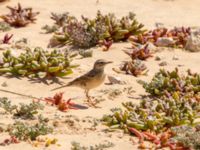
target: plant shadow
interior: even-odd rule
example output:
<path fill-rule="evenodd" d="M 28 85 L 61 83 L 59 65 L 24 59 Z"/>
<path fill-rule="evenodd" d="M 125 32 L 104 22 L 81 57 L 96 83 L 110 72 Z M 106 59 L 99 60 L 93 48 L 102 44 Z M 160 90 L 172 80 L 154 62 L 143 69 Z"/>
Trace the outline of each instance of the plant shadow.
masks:
<path fill-rule="evenodd" d="M 62 78 L 58 77 L 60 78 L 56 77 L 54 77 L 48 78 L 50 77 L 38 78 L 40 77 L 36 78 L 34 78 L 26 77 L 30 80 L 27 81 L 30 81 L 32 83 L 42 83 L 48 85 L 54 84 L 55 83 L 61 85 L 65 84 L 64 83 L 64 82 L 60 80 Z M 69 77 L 65 77 L 65 79 L 69 79 Z"/>
<path fill-rule="evenodd" d="M 32 84 L 37 83 L 42 83 L 48 85 L 56 83 L 60 85 L 63 85 L 64 83 L 64 82 L 60 80 L 62 79 L 72 79 L 69 77 L 49 77 L 51 78 L 47 77 L 42 77 L 44 78 L 37 77 L 33 78 L 29 77 L 23 77 L 18 75 L 4 74 L 5 75 L 0 75 L 8 79 L 15 78 L 19 80 L 22 80 L 23 78 L 27 78 L 29 82 L 34 83 Z"/>

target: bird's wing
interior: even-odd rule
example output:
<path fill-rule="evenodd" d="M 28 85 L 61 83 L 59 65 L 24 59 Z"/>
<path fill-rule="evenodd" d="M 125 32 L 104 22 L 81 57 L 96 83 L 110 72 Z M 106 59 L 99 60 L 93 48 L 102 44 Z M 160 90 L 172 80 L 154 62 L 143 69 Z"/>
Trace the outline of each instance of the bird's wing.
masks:
<path fill-rule="evenodd" d="M 95 72 L 91 70 L 92 71 L 90 71 L 87 73 L 79 77 L 68 83 L 68 86 L 79 84 L 83 86 L 86 86 L 86 82 L 87 82 L 93 79 L 93 77 L 97 74 Z"/>
<path fill-rule="evenodd" d="M 95 70 L 92 70 L 87 73 L 73 80 L 67 84 L 57 88 L 52 89 L 52 91 L 66 87 L 70 86 L 74 86 L 72 85 L 76 86 L 77 85 L 86 86 L 86 82 L 87 82 L 93 79 L 94 76 L 95 78 L 96 72 Z"/>

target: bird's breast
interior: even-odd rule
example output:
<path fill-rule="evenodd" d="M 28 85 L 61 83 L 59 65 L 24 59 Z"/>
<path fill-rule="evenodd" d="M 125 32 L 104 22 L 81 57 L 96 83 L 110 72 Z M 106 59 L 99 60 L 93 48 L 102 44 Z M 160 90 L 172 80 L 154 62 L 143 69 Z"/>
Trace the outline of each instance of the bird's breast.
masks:
<path fill-rule="evenodd" d="M 92 79 L 88 82 L 86 84 L 86 89 L 91 89 L 95 88 L 99 86 L 104 82 L 106 75 L 104 74 L 101 75 L 96 77 Z"/>

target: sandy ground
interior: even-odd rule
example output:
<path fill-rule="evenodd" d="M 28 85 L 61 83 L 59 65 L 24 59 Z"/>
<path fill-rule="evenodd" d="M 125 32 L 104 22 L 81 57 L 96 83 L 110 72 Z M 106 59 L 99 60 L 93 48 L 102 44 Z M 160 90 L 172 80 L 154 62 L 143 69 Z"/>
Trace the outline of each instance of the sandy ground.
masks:
<path fill-rule="evenodd" d="M 41 12 L 35 24 L 31 24 L 25 28 L 13 29 L 8 33 L 14 33 L 14 40 L 24 37 L 29 39 L 30 43 L 33 47 L 38 46 L 46 48 L 49 40 L 52 35 L 50 34 L 43 34 L 41 28 L 46 24 L 52 24 L 52 20 L 50 18 L 50 12 L 69 12 L 73 15 L 80 17 L 80 15 L 91 16 L 95 16 L 97 10 L 101 10 L 104 13 L 113 12 L 120 17 L 127 14 L 130 11 L 135 12 L 138 20 L 144 24 L 149 29 L 153 28 L 157 22 L 162 23 L 167 27 L 182 26 L 198 26 L 200 23 L 200 12 L 199 8 L 200 2 L 199 0 L 192 0 L 188 1 L 184 0 L 125 0 L 100 0 L 99 4 L 96 4 L 96 0 L 78 0 L 74 1 L 70 0 L 44 0 L 40 1 L 32 0 L 11 0 L 8 2 L 0 4 L 0 14 L 5 14 L 9 11 L 5 6 L 13 6 L 20 2 L 24 6 L 29 6 L 33 7 L 35 11 Z M 68 79 L 59 79 L 66 83 L 76 77 L 88 71 L 92 66 L 95 60 L 101 58 L 114 61 L 114 63 L 106 67 L 106 73 L 109 75 L 119 76 L 124 81 L 128 83 L 124 85 L 107 85 L 105 84 L 96 89 L 91 91 L 91 96 L 102 96 L 107 99 L 100 103 L 101 109 L 90 108 L 83 110 L 71 110 L 65 113 L 60 112 L 55 108 L 48 106 L 42 111 L 43 115 L 54 121 L 59 115 L 62 121 L 67 115 L 73 115 L 81 119 L 83 119 L 89 116 L 93 118 L 100 118 L 105 114 L 109 113 L 111 108 L 121 106 L 121 102 L 128 101 L 139 102 L 138 98 L 144 93 L 144 89 L 136 82 L 139 79 L 147 81 L 151 79 L 155 72 L 156 72 L 161 68 L 158 64 L 159 62 L 155 61 L 155 56 L 161 57 L 161 61 L 165 61 L 169 64 L 163 68 L 171 70 L 179 66 L 181 71 L 185 71 L 189 68 L 195 72 L 200 72 L 200 69 L 198 65 L 200 62 L 199 53 L 191 53 L 176 49 L 172 50 L 161 48 L 162 52 L 156 53 L 154 57 L 145 62 L 149 70 L 148 76 L 143 76 L 136 78 L 130 75 L 116 74 L 111 68 L 118 67 L 122 61 L 129 59 L 129 58 L 122 50 L 131 46 L 130 43 L 115 43 L 108 52 L 102 52 L 100 48 L 92 48 L 94 52 L 94 56 L 92 58 L 76 59 L 72 63 L 82 64 L 74 70 L 74 74 L 70 75 Z M 137 146 L 132 144 L 130 137 L 121 133 L 106 133 L 102 131 L 107 127 L 99 125 L 95 131 L 90 130 L 91 125 L 90 123 L 86 123 L 85 127 L 81 122 L 79 128 L 70 130 L 67 124 L 61 123 L 61 127 L 57 129 L 62 131 L 49 136 L 58 138 L 58 143 L 62 145 L 46 148 L 43 147 L 35 148 L 26 143 L 22 143 L 5 147 L 0 147 L 0 150 L 10 150 L 33 149 L 70 150 L 71 142 L 75 141 L 79 142 L 83 145 L 92 145 L 100 143 L 105 140 L 108 140 L 116 145 L 110 149 L 116 150 L 127 149 L 137 149 Z M 60 85 L 57 83 L 49 84 L 41 83 L 38 81 L 31 81 L 26 78 L 8 78 L 0 76 L 0 85 L 5 81 L 9 87 L 0 87 L 0 88 L 38 97 L 43 97 L 52 96 L 56 93 L 50 90 Z M 123 89 L 131 86 L 135 91 L 134 95 L 131 96 L 126 93 L 121 94 L 113 100 L 108 99 L 108 95 L 104 95 L 100 90 L 105 89 Z M 82 105 L 85 98 L 83 91 L 77 88 L 66 88 L 59 91 L 65 91 L 64 95 L 66 99 L 73 97 L 78 97 L 75 102 Z M 0 97 L 9 97 L 13 103 L 28 103 L 32 100 L 26 98 L 0 92 Z M 0 116 L 0 123 L 8 124 L 12 122 L 10 119 L 4 116 Z M 7 135 L 0 135 L 0 141 L 4 139 Z M 178 60 L 172 60 L 174 56 L 178 57 Z M 1 38 L 6 33 L 0 33 Z"/>

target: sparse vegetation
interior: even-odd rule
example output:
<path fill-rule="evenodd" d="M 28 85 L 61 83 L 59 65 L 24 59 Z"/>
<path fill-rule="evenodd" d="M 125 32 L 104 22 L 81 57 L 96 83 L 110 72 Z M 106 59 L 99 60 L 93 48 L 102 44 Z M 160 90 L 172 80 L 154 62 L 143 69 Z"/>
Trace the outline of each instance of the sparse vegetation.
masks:
<path fill-rule="evenodd" d="M 133 13 L 129 13 L 129 15 L 121 18 L 122 19 L 118 19 L 115 15 L 110 13 L 106 15 L 104 15 L 99 11 L 98 11 L 95 19 L 90 19 L 83 16 L 81 20 L 79 20 L 73 16 L 70 16 L 69 13 L 59 14 L 55 14 L 53 13 L 51 19 L 55 20 L 55 24 L 61 27 L 61 32 L 56 32 L 54 36 L 50 42 L 49 46 L 53 47 L 56 46 L 60 45 L 71 44 L 76 47 L 85 48 L 91 47 L 97 45 L 99 42 L 103 44 L 107 49 L 113 44 L 107 41 L 111 41 L 115 42 L 120 41 L 124 41 L 128 39 L 131 35 L 136 35 L 144 32 L 145 30 L 142 29 L 143 25 L 139 23 L 138 22 L 135 18 L 135 14 Z"/>
<path fill-rule="evenodd" d="M 114 144 L 110 142 L 106 141 L 106 142 L 98 144 L 94 146 L 90 146 L 88 147 L 79 145 L 81 144 L 77 142 L 72 142 L 72 145 L 71 150 L 103 150 L 109 148 L 114 147 Z"/>
<path fill-rule="evenodd" d="M 11 114 L 12 114 L 15 109 L 16 111 L 17 105 L 12 105 L 10 100 L 7 99 L 9 98 L 3 97 L 1 98 L 0 99 L 0 107 L 4 109 L 6 113 L 7 112 Z"/>
<path fill-rule="evenodd" d="M 12 7 L 8 6 L 7 8 L 10 10 L 10 14 L 4 15 L 1 16 L 2 19 L 7 23 L 12 26 L 17 27 L 23 27 L 31 23 L 34 23 L 36 19 L 35 17 L 40 13 L 38 12 L 34 12 L 33 13 L 32 8 L 22 8 L 20 3 L 19 2 L 17 7 Z"/>
<path fill-rule="evenodd" d="M 4 32 L 7 31 L 11 30 L 11 28 L 9 24 L 5 22 L 0 22 L 0 31 Z"/>
<path fill-rule="evenodd" d="M 31 140 L 36 140 L 37 137 L 41 135 L 45 135 L 53 132 L 53 129 L 51 127 L 47 126 L 48 125 L 44 122 L 39 122 L 33 125 L 31 125 L 21 122 L 17 121 L 19 122 L 16 122 L 8 127 L 9 134 L 12 136 L 15 136 L 17 139 L 25 141 L 30 139 Z"/>
<path fill-rule="evenodd" d="M 156 46 L 159 39 L 160 38 L 170 38 L 172 39 L 171 43 L 169 43 L 165 46 L 173 47 L 184 48 L 186 44 L 187 38 L 191 33 L 191 28 L 179 27 L 180 28 L 175 27 L 174 29 L 161 28 L 157 28 L 146 32 L 145 33 L 130 37 L 130 40 L 133 42 L 143 44 L 148 44 L 146 43 L 151 42 Z"/>
<path fill-rule="evenodd" d="M 18 105 L 12 105 L 10 100 L 8 100 L 5 96 L 4 98 L 0 98 L 0 107 L 4 109 L 5 111 L 6 112 L 13 115 L 14 117 L 18 117 L 24 119 L 33 119 L 36 114 L 38 114 L 38 110 L 42 110 L 43 109 L 43 105 L 41 103 L 37 102 L 33 102 L 29 104 L 26 104 L 20 103 L 19 107 Z"/>

